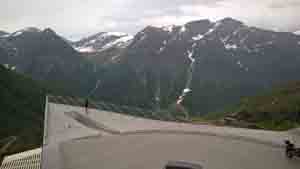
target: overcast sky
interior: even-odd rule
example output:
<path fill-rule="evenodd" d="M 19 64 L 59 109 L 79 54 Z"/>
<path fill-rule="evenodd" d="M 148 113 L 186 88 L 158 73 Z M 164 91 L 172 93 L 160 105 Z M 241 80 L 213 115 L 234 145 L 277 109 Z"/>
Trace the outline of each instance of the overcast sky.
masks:
<path fill-rule="evenodd" d="M 62 35 L 68 38 L 78 38 L 93 33 L 101 31 L 115 31 L 133 34 L 142 29 L 148 25 L 160 26 L 174 24 L 183 24 L 189 21 L 207 18 L 214 21 L 226 17 L 232 17 L 240 20 L 249 25 L 254 26 L 281 31 L 293 31 L 300 30 L 300 0 L 146 0 L 51 0 L 1 0 L 0 11 L 0 30 L 12 32 L 25 27 L 32 26 L 42 28 L 50 27 Z"/>

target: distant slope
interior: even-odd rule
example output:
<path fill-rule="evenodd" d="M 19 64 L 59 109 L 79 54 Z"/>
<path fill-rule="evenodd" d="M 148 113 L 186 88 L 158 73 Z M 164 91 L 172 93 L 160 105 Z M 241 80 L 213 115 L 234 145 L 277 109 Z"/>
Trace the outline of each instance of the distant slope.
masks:
<path fill-rule="evenodd" d="M 41 87 L 35 82 L 29 78 L 25 77 L 7 69 L 1 65 L 0 66 L 0 131 L 0 140 L 8 137 L 13 135 L 18 137 L 16 144 L 10 150 L 10 152 L 17 152 L 32 148 L 41 145 L 42 141 L 44 102 L 45 90 Z"/>
<path fill-rule="evenodd" d="M 77 51 L 81 53 L 89 59 L 94 62 L 101 64 L 117 63 L 121 54 L 124 50 L 132 41 L 134 37 L 130 35 L 124 33 L 116 32 L 101 32 L 99 33 L 98 33 L 82 39 L 78 41 L 73 43 L 72 45 Z"/>
<path fill-rule="evenodd" d="M 300 81 L 295 82 L 291 82 L 288 84 L 280 87 L 276 87 L 270 92 L 264 95 L 257 96 L 253 97 L 249 97 L 242 99 L 240 104 L 235 108 L 233 110 L 234 113 L 230 115 L 230 116 L 243 121 L 254 123 L 258 124 L 259 127 L 270 129 L 286 129 L 294 127 L 300 124 Z"/>
<path fill-rule="evenodd" d="M 272 87 L 272 85 L 299 79 L 300 65 L 300 37 L 294 34 L 285 32 L 277 32 L 251 27 L 237 20 L 230 18 L 227 18 L 214 22 L 207 20 L 202 20 L 190 22 L 183 25 L 158 27 L 149 26 L 137 33 L 133 40 L 129 45 L 121 54 L 117 63 L 101 77 L 101 85 L 95 94 L 106 101 L 128 105 L 140 106 L 150 108 L 158 107 L 164 109 L 183 99 L 182 104 L 191 115 L 200 115 L 221 110 L 227 105 L 237 104 L 242 97 L 254 95 Z"/>
<path fill-rule="evenodd" d="M 3 36 L 7 35 L 8 33 L 0 30 L 0 37 Z"/>
<path fill-rule="evenodd" d="M 0 57 L 0 64 L 7 64 L 15 67 L 16 71 L 30 76 L 35 80 L 45 81 L 59 86 L 66 86 L 66 89 L 73 94 L 80 95 L 86 95 L 88 90 L 94 86 L 97 79 L 98 79 L 100 66 L 90 62 L 80 55 L 82 54 L 73 49 L 73 47 L 65 39 L 61 37 L 49 28 L 42 30 L 36 28 L 30 27 L 19 30 L 0 40 L 0 53 L 8 53 L 5 55 Z"/>

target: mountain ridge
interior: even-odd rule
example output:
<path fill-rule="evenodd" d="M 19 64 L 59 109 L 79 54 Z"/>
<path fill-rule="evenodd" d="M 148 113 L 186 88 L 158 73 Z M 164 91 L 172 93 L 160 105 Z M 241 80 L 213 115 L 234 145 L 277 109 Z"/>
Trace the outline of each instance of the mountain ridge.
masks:
<path fill-rule="evenodd" d="M 136 34 L 125 47 L 114 46 L 105 50 L 94 53 L 84 53 L 76 51 L 65 39 L 59 36 L 47 35 L 44 31 L 36 33 L 32 41 L 35 45 L 31 45 L 24 36 L 18 38 L 12 37 L 8 39 L 6 46 L 11 46 L 8 51 L 13 56 L 1 60 L 2 64 L 8 63 L 16 67 L 17 71 L 32 75 L 36 79 L 43 79 L 59 81 L 70 78 L 74 82 L 80 82 L 76 90 L 86 91 L 96 83 L 97 79 L 101 79 L 103 85 L 96 91 L 95 96 L 109 101 L 136 106 L 142 105 L 148 107 L 166 107 L 182 99 L 182 104 L 194 114 L 201 114 L 220 109 L 225 105 L 237 102 L 239 98 L 268 88 L 275 83 L 297 79 L 296 75 L 299 69 L 300 37 L 292 33 L 270 31 L 248 26 L 237 20 L 226 18 L 215 22 L 204 20 L 192 21 L 180 26 L 166 26 L 160 27 L 148 26 Z M 110 36 L 108 42 L 99 44 L 99 49 L 113 41 L 117 41 L 122 35 Z M 94 40 L 106 33 L 101 32 L 91 36 L 91 39 L 85 38 L 81 45 Z M 34 70 L 30 70 L 31 64 L 38 66 Z M 22 51 L 21 55 L 14 51 L 14 46 L 17 51 Z M 28 63 L 27 58 L 32 59 Z M 66 65 L 74 65 L 67 68 Z"/>
<path fill-rule="evenodd" d="M 155 104 L 155 93 L 160 93 L 164 99 L 160 99 L 163 108 L 165 107 L 178 99 L 184 91 L 192 91 L 186 96 L 186 107 L 193 107 L 192 112 L 197 112 L 197 109 L 206 112 L 215 111 L 210 108 L 215 107 L 221 108 L 226 100 L 238 100 L 241 96 L 250 94 L 259 89 L 263 90 L 272 84 L 288 80 L 294 80 L 298 78 L 296 75 L 299 71 L 299 58 L 297 54 L 300 50 L 299 42 L 300 38 L 291 33 L 268 31 L 248 26 L 238 21 L 228 18 L 215 22 L 211 22 L 208 20 L 195 21 L 181 26 L 157 27 L 149 26 L 136 34 L 133 41 L 125 50 L 120 57 L 119 65 L 138 78 L 129 80 L 142 83 L 137 88 L 141 88 L 140 93 L 144 93 L 148 99 L 145 99 Z M 122 95 L 129 95 L 135 91 L 129 87 L 123 90 L 127 90 Z M 207 101 L 201 93 L 204 91 L 213 100 Z M 209 87 L 211 91 L 215 90 L 216 93 L 208 94 L 204 89 Z M 214 95 L 220 97 L 219 103 L 210 105 L 213 102 L 217 102 Z M 226 88 L 232 89 L 232 92 L 225 92 Z M 205 103 L 196 103 L 199 98 Z M 194 62 L 193 68 L 190 67 L 192 62 Z M 192 78 L 190 72 L 191 68 L 193 73 Z M 283 64 L 290 65 L 290 67 L 283 66 Z M 272 68 L 276 65 L 277 69 Z M 151 91 L 147 91 L 149 87 Z"/>

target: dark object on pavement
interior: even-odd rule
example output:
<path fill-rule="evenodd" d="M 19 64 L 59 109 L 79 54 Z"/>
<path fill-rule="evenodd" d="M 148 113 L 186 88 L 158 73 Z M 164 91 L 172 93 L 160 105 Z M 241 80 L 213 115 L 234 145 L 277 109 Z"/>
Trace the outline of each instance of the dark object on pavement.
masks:
<path fill-rule="evenodd" d="M 202 169 L 202 166 L 198 164 L 188 163 L 190 162 L 176 161 L 171 161 L 169 162 L 168 162 L 164 169 Z"/>
<path fill-rule="evenodd" d="M 287 157 L 289 158 L 293 158 L 295 156 L 300 157 L 300 148 L 296 148 L 295 146 L 291 141 L 287 140 L 285 141 L 286 147 L 286 152 L 285 152 Z"/>

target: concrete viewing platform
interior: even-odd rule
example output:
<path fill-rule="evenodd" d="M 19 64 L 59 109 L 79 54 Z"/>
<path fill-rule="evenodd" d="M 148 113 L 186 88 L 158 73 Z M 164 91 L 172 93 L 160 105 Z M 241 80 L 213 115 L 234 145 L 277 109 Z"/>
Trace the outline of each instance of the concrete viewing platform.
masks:
<path fill-rule="evenodd" d="M 300 160 L 294 159 L 290 160 L 285 157 L 283 146 L 283 140 L 289 139 L 299 144 L 300 140 L 299 129 L 285 132 L 281 132 L 225 127 L 221 127 L 209 125 L 196 125 L 185 123 L 168 122 L 141 118 L 117 113 L 95 107 L 90 108 L 87 113 L 84 107 L 80 103 L 69 98 L 62 102 L 50 101 L 54 99 L 47 99 L 45 114 L 45 124 L 42 168 L 46 169 L 50 168 L 55 169 L 76 169 L 87 168 L 85 169 L 108 168 L 121 169 L 162 168 L 169 161 L 173 161 L 178 160 L 189 161 L 201 164 L 204 168 L 225 169 L 223 168 L 240 169 L 263 169 L 267 168 L 280 169 L 295 169 L 300 167 Z M 67 103 L 72 101 L 72 105 Z"/>

